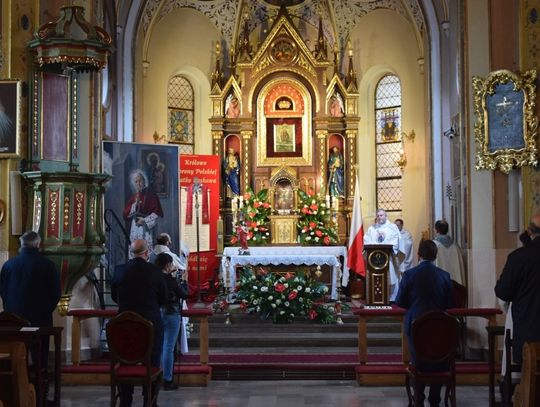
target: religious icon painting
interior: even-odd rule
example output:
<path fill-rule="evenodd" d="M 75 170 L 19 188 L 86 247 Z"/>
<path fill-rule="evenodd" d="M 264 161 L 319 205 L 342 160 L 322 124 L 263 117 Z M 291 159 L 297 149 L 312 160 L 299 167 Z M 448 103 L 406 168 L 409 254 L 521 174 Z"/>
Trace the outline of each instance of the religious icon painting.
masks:
<path fill-rule="evenodd" d="M 168 178 L 169 166 L 167 152 L 157 150 L 153 148 L 150 149 L 141 149 L 140 167 L 145 169 L 148 179 L 148 186 L 157 194 L 161 197 L 167 197 L 169 184 Z"/>
<path fill-rule="evenodd" d="M 193 138 L 193 112 L 189 110 L 177 109 L 169 109 L 169 143 L 190 143 Z"/>
<path fill-rule="evenodd" d="M 274 124 L 274 152 L 295 152 L 296 143 L 295 140 L 295 124 Z"/>
<path fill-rule="evenodd" d="M 16 80 L 2 80 L 0 83 L 0 156 L 6 157 L 19 155 L 19 150 L 20 146 L 19 139 L 21 114 L 20 112 L 21 90 L 21 82 Z"/>
<path fill-rule="evenodd" d="M 537 166 L 536 147 L 538 120 L 535 114 L 536 86 L 536 70 L 531 70 L 519 75 L 507 70 L 501 70 L 490 73 L 486 78 L 473 77 L 473 81 L 475 112 L 477 119 L 475 126 L 475 137 L 477 145 L 476 169 L 498 169 L 505 173 L 509 173 L 512 168 L 530 165 Z"/>

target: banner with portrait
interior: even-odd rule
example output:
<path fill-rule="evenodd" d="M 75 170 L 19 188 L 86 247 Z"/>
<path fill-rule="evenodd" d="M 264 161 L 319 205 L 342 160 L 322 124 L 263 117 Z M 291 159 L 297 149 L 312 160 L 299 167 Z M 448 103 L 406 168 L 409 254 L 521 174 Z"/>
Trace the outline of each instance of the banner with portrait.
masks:
<path fill-rule="evenodd" d="M 179 151 L 176 145 L 145 144 L 103 141 L 103 171 L 113 176 L 107 185 L 104 200 L 104 210 L 112 211 L 123 227 L 129 240 L 145 239 L 151 249 L 155 243 L 156 237 L 161 233 L 168 233 L 171 237 L 173 244 L 171 248 L 173 252 L 178 253 L 180 245 L 179 220 L 178 210 L 179 204 L 179 191 L 178 187 L 179 169 L 178 163 Z M 115 264 L 122 264 L 122 259 L 110 259 Z"/>

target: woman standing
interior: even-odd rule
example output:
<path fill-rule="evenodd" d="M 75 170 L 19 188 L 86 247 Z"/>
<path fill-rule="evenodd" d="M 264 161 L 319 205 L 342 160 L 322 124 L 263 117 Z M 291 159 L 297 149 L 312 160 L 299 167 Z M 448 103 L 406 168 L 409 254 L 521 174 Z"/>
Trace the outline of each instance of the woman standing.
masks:
<path fill-rule="evenodd" d="M 155 264 L 163 271 L 168 293 L 166 305 L 161 309 L 164 331 L 164 335 L 161 362 L 164 378 L 164 390 L 176 390 L 179 386 L 173 382 L 174 353 L 174 348 L 178 337 L 181 318 L 181 301 L 187 298 L 187 293 L 183 287 L 179 286 L 176 279 L 172 274 L 176 271 L 174 266 L 172 257 L 166 253 L 161 253 L 156 257 Z"/>

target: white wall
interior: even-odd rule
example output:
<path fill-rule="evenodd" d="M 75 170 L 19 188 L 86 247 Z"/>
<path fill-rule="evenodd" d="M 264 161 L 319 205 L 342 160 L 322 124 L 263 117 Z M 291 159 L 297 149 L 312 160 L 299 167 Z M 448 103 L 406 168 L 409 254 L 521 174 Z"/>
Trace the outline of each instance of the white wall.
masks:
<path fill-rule="evenodd" d="M 400 216 L 404 218 L 405 226 L 413 235 L 416 244 L 420 239 L 422 230 L 428 228 L 430 211 L 429 172 L 429 145 L 431 137 L 426 121 L 428 107 L 425 99 L 426 87 L 426 78 L 420 71 L 417 61 L 421 55 L 412 24 L 393 11 L 381 9 L 365 15 L 351 32 L 351 38 L 354 48 L 354 61 L 360 83 L 360 93 L 359 110 L 361 118 L 359 126 L 358 149 L 358 162 L 361 169 L 360 184 L 363 206 L 364 224 L 369 225 L 373 222 L 376 209 L 375 178 L 375 131 L 374 108 L 375 87 L 379 79 L 387 73 L 395 74 L 400 78 L 402 89 L 402 129 L 408 133 L 414 128 L 416 135 L 414 142 L 405 141 L 405 150 L 408 162 L 403 173 L 403 191 L 402 212 Z"/>
<path fill-rule="evenodd" d="M 209 97 L 210 89 L 209 79 L 213 69 L 213 52 L 216 42 L 220 40 L 220 34 L 207 18 L 198 12 L 190 9 L 178 9 L 165 17 L 156 24 L 152 32 L 148 47 L 147 60 L 149 64 L 146 77 L 142 77 L 142 60 L 137 63 L 137 83 L 142 83 L 136 96 L 138 119 L 136 125 L 137 132 L 136 141 L 141 142 L 153 142 L 152 136 L 155 130 L 161 135 L 167 133 L 167 86 L 171 77 L 178 74 L 186 76 L 190 81 L 194 89 L 195 103 L 195 140 L 197 154 L 211 154 L 211 128 L 208 119 L 211 115 L 211 105 Z"/>

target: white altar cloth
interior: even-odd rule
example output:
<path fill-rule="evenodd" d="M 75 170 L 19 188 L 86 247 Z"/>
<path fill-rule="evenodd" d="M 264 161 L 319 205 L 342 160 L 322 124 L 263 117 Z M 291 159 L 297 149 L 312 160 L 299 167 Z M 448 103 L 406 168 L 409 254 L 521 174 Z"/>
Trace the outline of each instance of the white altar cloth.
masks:
<path fill-rule="evenodd" d="M 238 247 L 228 247 L 224 249 L 222 260 L 222 271 L 224 279 L 229 281 L 230 285 L 233 289 L 236 285 L 236 267 L 250 265 L 328 265 L 332 266 L 332 278 L 331 299 L 337 299 L 337 282 L 338 268 L 342 267 L 342 274 L 341 283 L 344 287 L 348 284 L 349 274 L 349 270 L 347 266 L 347 249 L 343 246 L 268 246 L 264 247 L 249 247 L 250 255 L 238 255 Z M 344 259 L 343 266 L 340 261 L 342 255 Z"/>

